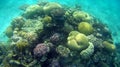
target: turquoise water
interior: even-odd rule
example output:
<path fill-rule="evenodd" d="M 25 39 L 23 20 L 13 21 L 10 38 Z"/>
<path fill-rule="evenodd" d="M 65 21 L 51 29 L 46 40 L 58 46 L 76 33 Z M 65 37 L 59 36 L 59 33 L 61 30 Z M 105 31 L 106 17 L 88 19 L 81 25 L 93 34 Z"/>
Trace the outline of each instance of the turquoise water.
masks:
<path fill-rule="evenodd" d="M 56 0 L 46 0 L 44 1 L 49 1 L 58 2 L 65 5 L 70 5 L 68 6 L 72 7 L 76 4 L 79 4 L 82 8 L 85 11 L 100 19 L 102 22 L 107 24 L 112 33 L 114 40 L 115 43 L 119 43 L 120 41 L 120 33 L 119 35 L 120 25 L 119 27 L 120 23 L 119 24 L 120 19 L 119 21 L 120 16 L 119 9 L 120 9 L 119 4 L 119 0 L 93 0 L 95 1 L 89 0 L 71 0 L 73 1 L 66 0 L 62 1 Z M 0 40 L 0 41 L 4 41 L 4 37 L 3 34 L 4 36 L 3 32 L 10 23 L 13 18 L 17 16 L 22 12 L 19 8 L 21 6 L 25 4 L 34 4 L 40 0 L 26 0 L 28 1 L 22 0 L 19 1 L 15 0 L 11 1 L 3 0 L 5 1 L 1 1 L 0 4 L 1 4 L 0 7 L 1 11 L 0 9 L 0 33 L 1 36 L 0 36 L 2 40 Z M 41 0 L 39 1 L 43 1 L 45 0 Z"/>
<path fill-rule="evenodd" d="M 120 1 L 118 0 L 19 0 L 21 1 L 15 0 L 4 0 L 0 2 L 0 67 L 53 67 L 97 67 L 101 65 L 103 67 L 120 67 L 120 32 L 120 6 L 119 8 Z M 80 19 L 76 18 L 77 15 L 74 15 L 75 11 L 79 16 L 79 11 L 82 11 L 88 13 L 87 17 L 88 16 L 95 18 L 93 19 L 87 20 L 80 17 Z M 53 2 L 58 3 L 57 7 L 47 11 L 48 10 L 43 9 L 49 2 Z M 30 12 L 26 10 L 21 10 L 23 6 L 25 6 L 30 9 L 30 8 L 32 4 L 33 11 Z M 12 36 L 11 34 L 11 30 L 8 35 L 7 33 L 5 36 L 5 31 L 9 25 L 12 30 Z M 62 10 L 61 8 L 61 4 L 63 8 Z M 22 16 L 20 17 L 18 19 L 18 16 Z M 97 21 L 101 23 L 96 23 Z M 14 18 L 16 21 L 13 21 Z M 13 22 L 12 24 L 11 24 L 12 20 Z M 37 10 L 34 9 L 37 8 Z M 21 25 L 21 27 L 18 26 Z M 18 23 L 19 25 L 16 24 Z M 3 57 L 6 56 L 5 58 Z"/>

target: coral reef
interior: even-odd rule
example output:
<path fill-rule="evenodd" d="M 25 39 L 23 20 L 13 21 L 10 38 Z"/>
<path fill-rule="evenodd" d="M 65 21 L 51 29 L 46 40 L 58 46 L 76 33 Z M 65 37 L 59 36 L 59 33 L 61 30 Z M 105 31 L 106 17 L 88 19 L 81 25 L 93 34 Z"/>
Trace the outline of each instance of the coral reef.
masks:
<path fill-rule="evenodd" d="M 120 67 L 120 53 L 119 46 L 117 46 L 120 45 L 118 42 L 118 45 L 113 44 L 113 40 L 111 34 L 111 32 L 105 24 L 101 23 L 102 21 L 92 16 L 86 12 L 85 12 L 81 9 L 79 5 L 76 5 L 76 7 L 68 7 L 67 5 L 61 4 L 54 2 L 39 2 L 39 3 L 32 5 L 23 6 L 23 13 L 19 16 L 12 20 L 11 25 L 6 29 L 5 33 L 9 40 L 5 43 L 0 42 L 0 67 Z"/>

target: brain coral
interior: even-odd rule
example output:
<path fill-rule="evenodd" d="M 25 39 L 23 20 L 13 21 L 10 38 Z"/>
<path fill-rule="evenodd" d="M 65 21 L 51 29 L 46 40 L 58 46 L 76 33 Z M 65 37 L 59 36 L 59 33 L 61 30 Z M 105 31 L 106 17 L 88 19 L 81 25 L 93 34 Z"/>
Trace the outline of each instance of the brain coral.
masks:
<path fill-rule="evenodd" d="M 86 36 L 86 35 L 83 34 L 78 32 L 79 31 L 71 31 L 69 34 L 69 35 L 67 39 L 68 40 L 67 45 L 68 47 L 74 50 L 81 50 L 86 49 L 89 45 L 88 40 Z"/>

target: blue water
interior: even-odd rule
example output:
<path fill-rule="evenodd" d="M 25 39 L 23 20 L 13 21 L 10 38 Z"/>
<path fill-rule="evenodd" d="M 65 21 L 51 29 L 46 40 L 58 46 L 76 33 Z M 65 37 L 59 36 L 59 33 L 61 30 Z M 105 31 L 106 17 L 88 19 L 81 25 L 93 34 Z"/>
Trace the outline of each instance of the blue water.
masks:
<path fill-rule="evenodd" d="M 82 9 L 87 12 L 96 17 L 97 18 L 99 18 L 102 22 L 107 24 L 109 28 L 112 33 L 113 38 L 115 43 L 119 43 L 120 41 L 120 35 L 119 33 L 120 29 L 120 25 L 119 21 L 120 23 L 119 17 L 120 19 L 120 11 L 119 13 L 120 7 L 119 8 L 120 1 L 118 0 L 18 0 L 20 1 L 16 0 L 2 0 L 0 3 L 0 41 L 5 41 L 5 38 L 4 33 L 3 33 L 7 26 L 9 26 L 12 19 L 17 16 L 22 12 L 19 8 L 21 6 L 25 4 L 33 4 L 37 2 L 38 1 L 49 1 L 58 2 L 65 5 L 69 5 L 70 7 L 74 7 L 75 4 L 77 4 L 81 5 Z"/>

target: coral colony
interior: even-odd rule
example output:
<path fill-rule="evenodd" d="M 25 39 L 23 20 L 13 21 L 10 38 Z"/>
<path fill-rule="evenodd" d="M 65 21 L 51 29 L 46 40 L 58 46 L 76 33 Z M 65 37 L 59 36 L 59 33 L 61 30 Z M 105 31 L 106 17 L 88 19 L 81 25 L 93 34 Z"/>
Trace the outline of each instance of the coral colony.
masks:
<path fill-rule="evenodd" d="M 23 12 L 23 14 L 13 19 L 10 26 L 6 29 L 5 33 L 8 38 L 9 38 L 8 43 L 9 47 L 7 47 L 7 50 L 0 42 L 0 59 L 1 67 L 120 67 L 120 61 L 115 61 L 118 60 L 118 59 L 116 51 L 116 47 L 113 43 L 111 33 L 105 24 L 103 24 L 97 19 L 86 12 L 82 11 L 78 7 L 72 8 L 65 6 L 62 5 L 58 3 L 50 2 L 44 2 L 46 3 L 41 3 L 33 5 L 28 6 Z"/>

